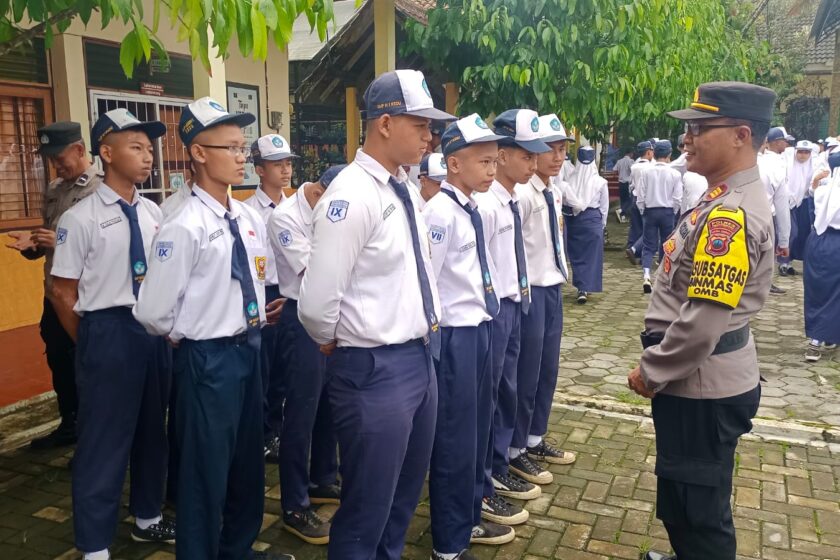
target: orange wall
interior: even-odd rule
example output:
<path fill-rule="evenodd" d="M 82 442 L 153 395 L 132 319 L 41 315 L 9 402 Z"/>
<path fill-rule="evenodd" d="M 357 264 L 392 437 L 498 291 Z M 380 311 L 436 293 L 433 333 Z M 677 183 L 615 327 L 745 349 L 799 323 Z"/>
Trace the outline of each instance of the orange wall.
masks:
<path fill-rule="evenodd" d="M 0 298 L 0 332 L 23 326 L 37 324 L 40 320 L 43 304 L 43 259 L 30 261 L 22 257 L 18 251 L 4 247 L 5 243 L 12 240 L 5 234 L 0 234 Z"/>

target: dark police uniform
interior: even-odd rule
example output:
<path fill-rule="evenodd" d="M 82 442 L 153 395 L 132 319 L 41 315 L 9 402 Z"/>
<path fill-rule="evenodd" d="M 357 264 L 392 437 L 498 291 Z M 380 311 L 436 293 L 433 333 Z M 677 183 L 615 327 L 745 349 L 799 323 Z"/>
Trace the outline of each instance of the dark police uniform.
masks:
<path fill-rule="evenodd" d="M 646 317 L 640 370 L 646 386 L 656 392 L 652 405 L 657 447 L 657 515 L 664 523 L 678 560 L 702 559 L 735 560 L 736 541 L 730 504 L 735 449 L 741 435 L 750 431 L 760 398 L 759 371 L 755 346 L 749 327 L 750 319 L 762 308 L 771 286 L 774 253 L 774 235 L 772 215 L 756 165 L 711 186 L 694 210 L 683 216 L 674 232 L 663 245 L 664 254 Z M 766 88 L 735 82 L 717 82 L 699 86 L 691 109 L 669 113 L 682 120 L 726 117 L 768 122 L 772 117 L 775 94 Z M 647 559 L 663 558 L 655 553 L 648 553 Z"/>
<path fill-rule="evenodd" d="M 42 317 L 40 323 L 40 332 L 45 345 L 46 359 L 52 373 L 52 379 L 61 418 L 61 426 L 56 438 L 50 438 L 53 443 L 69 443 L 75 440 L 75 426 L 78 403 L 75 380 L 74 355 L 75 345 L 61 325 L 49 299 L 51 287 L 51 273 L 54 249 L 39 248 L 21 252 L 25 258 L 32 260 L 44 257 L 45 296 Z M 91 166 L 73 182 L 58 178 L 49 184 L 45 193 L 42 207 L 43 227 L 55 231 L 60 217 L 69 208 L 95 191 L 101 183 L 102 175 L 95 166 Z M 41 146 L 38 152 L 46 156 L 57 155 L 69 145 L 82 140 L 80 124 L 73 122 L 59 122 L 40 128 L 38 133 Z"/>

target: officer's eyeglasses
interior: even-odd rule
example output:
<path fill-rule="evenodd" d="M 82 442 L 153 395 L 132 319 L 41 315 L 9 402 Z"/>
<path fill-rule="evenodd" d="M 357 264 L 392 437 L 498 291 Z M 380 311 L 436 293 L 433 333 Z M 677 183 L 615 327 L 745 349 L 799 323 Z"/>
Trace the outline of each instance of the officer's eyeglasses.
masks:
<path fill-rule="evenodd" d="M 244 156 L 247 160 L 251 155 L 251 150 L 250 146 L 226 145 L 208 145 L 198 144 L 204 148 L 219 149 L 227 150 L 230 155 L 235 157 L 238 156 Z"/>
<path fill-rule="evenodd" d="M 701 124 L 700 122 L 692 121 L 687 121 L 685 124 L 685 133 L 689 133 L 694 137 L 701 135 L 706 129 L 721 128 L 733 128 L 743 126 L 743 124 L 734 124 L 730 123 L 726 124 Z"/>

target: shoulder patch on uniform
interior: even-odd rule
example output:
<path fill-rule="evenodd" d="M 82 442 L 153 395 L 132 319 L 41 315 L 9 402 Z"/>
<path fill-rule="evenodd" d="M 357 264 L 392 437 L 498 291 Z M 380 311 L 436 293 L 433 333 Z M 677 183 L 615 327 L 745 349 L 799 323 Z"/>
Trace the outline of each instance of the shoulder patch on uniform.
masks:
<path fill-rule="evenodd" d="M 743 209 L 732 211 L 717 206 L 709 214 L 696 245 L 687 294 L 689 298 L 716 302 L 732 309 L 737 307 L 744 289 L 750 270 L 749 254 L 746 239 L 745 215 Z"/>
<path fill-rule="evenodd" d="M 163 262 L 169 259 L 172 255 L 174 251 L 174 243 L 170 241 L 159 241 L 156 245 L 155 252 L 155 256 L 158 261 Z"/>
<path fill-rule="evenodd" d="M 446 232 L 445 228 L 438 226 L 432 225 L 429 229 L 429 237 L 432 244 L 439 244 L 444 241 L 446 236 Z"/>
<path fill-rule="evenodd" d="M 282 247 L 288 247 L 292 243 L 293 237 L 291 231 L 287 229 L 280 231 L 278 235 L 278 240 Z"/>
<path fill-rule="evenodd" d="M 673 236 L 672 236 L 666 240 L 666 241 L 663 245 L 663 250 L 666 255 L 671 255 L 676 248 L 676 242 Z"/>
<path fill-rule="evenodd" d="M 722 183 L 706 193 L 703 198 L 703 201 L 712 201 L 724 195 L 728 190 L 728 186 Z"/>
<path fill-rule="evenodd" d="M 334 200 L 330 202 L 327 211 L 327 218 L 333 223 L 344 220 L 346 218 L 349 207 L 349 202 L 342 200 Z"/>
<path fill-rule="evenodd" d="M 254 256 L 255 268 L 257 275 L 258 280 L 265 280 L 266 273 L 267 257 L 263 256 Z"/>
<path fill-rule="evenodd" d="M 64 228 L 58 228 L 56 234 L 56 244 L 59 245 L 64 244 L 67 238 L 68 232 L 65 228 Z"/>

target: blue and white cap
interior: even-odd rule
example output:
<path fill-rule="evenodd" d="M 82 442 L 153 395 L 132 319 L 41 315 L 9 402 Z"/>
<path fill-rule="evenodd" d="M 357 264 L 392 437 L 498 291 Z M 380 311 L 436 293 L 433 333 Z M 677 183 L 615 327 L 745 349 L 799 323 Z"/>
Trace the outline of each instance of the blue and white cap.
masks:
<path fill-rule="evenodd" d="M 434 181 L 440 182 L 446 179 L 447 173 L 446 165 L 443 154 L 439 153 L 433 153 L 427 155 L 421 160 L 419 174 L 422 178 L 424 176 Z"/>
<path fill-rule="evenodd" d="M 332 181 L 338 176 L 341 171 L 347 167 L 347 164 L 342 164 L 338 165 L 335 165 L 328 168 L 323 172 L 318 181 L 324 189 L 327 189 Z"/>
<path fill-rule="evenodd" d="M 574 138 L 568 136 L 564 127 L 557 115 L 552 113 L 552 114 L 543 115 L 539 117 L 539 129 L 538 133 L 542 142 L 549 143 L 560 141 L 574 141 Z"/>
<path fill-rule="evenodd" d="M 672 144 L 669 140 L 665 139 L 666 140 L 659 140 L 655 143 L 653 148 L 655 157 L 660 158 L 667 156 L 672 154 L 673 150 Z"/>
<path fill-rule="evenodd" d="M 278 161 L 290 158 L 299 157 L 291 151 L 290 146 L 286 139 L 280 135 L 276 134 L 270 134 L 261 137 L 251 145 L 251 150 L 252 156 L 256 162 L 261 160 L 268 161 Z"/>
<path fill-rule="evenodd" d="M 784 139 L 789 135 L 784 127 L 773 127 L 768 130 L 767 137 L 767 141 L 770 142 L 781 139 Z"/>
<path fill-rule="evenodd" d="M 164 135 L 166 131 L 165 125 L 159 121 L 153 121 L 143 122 L 136 118 L 131 112 L 124 108 L 118 108 L 107 112 L 101 115 L 91 129 L 91 151 L 94 155 L 98 155 L 100 146 L 102 141 L 109 133 L 120 132 L 128 130 L 138 130 L 146 133 L 150 140 L 153 140 Z"/>
<path fill-rule="evenodd" d="M 797 142 L 795 148 L 796 151 L 810 151 L 812 152 L 816 150 L 816 145 L 808 140 L 802 140 Z"/>
<path fill-rule="evenodd" d="M 456 121 L 448 126 L 441 137 L 441 149 L 444 156 L 447 157 L 453 153 L 470 145 L 478 143 L 493 142 L 497 142 L 504 137 L 494 133 L 486 123 L 477 113 L 473 113 Z"/>
<path fill-rule="evenodd" d="M 253 114 L 247 113 L 230 114 L 221 104 L 209 97 L 203 97 L 186 106 L 182 111 L 179 123 L 179 134 L 184 144 L 189 146 L 198 134 L 212 127 L 224 124 L 235 124 L 242 128 L 255 122 L 256 118 Z"/>
<path fill-rule="evenodd" d="M 552 150 L 540 137 L 540 123 L 538 114 L 534 110 L 522 109 L 512 109 L 502 112 L 493 122 L 496 133 L 504 137 L 500 142 L 500 146 L 516 146 L 533 153 L 544 153 Z"/>
<path fill-rule="evenodd" d="M 577 155 L 578 159 L 583 165 L 588 165 L 594 162 L 596 158 L 596 153 L 595 149 L 590 146 L 582 146 L 578 148 Z"/>
<path fill-rule="evenodd" d="M 451 121 L 457 118 L 434 107 L 433 100 L 424 76 L 422 72 L 414 70 L 403 69 L 384 73 L 377 77 L 368 87 L 364 95 L 365 110 L 362 117 L 367 120 L 375 119 L 385 115 L 407 115 L 444 121 Z"/>

